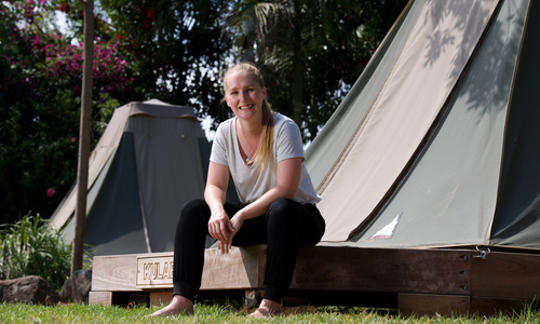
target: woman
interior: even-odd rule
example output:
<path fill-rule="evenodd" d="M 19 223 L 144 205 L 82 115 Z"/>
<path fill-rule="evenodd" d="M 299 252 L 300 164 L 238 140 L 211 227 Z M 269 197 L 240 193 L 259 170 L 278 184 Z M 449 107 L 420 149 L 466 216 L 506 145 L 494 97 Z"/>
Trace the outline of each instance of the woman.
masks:
<path fill-rule="evenodd" d="M 297 125 L 290 119 L 272 111 L 266 99 L 267 94 L 260 71 L 252 64 L 242 63 L 230 67 L 224 75 L 225 101 L 236 116 L 219 125 L 212 148 L 204 199 L 190 202 L 184 206 L 176 229 L 173 282 L 173 299 L 168 306 L 152 314 L 156 316 L 182 313 L 193 314 L 193 299 L 200 286 L 204 260 L 205 237 L 208 232 L 218 243 L 218 247 L 222 253 L 228 253 L 231 245 L 242 246 L 257 244 L 267 244 L 267 258 L 264 285 L 264 296 L 259 308 L 250 315 L 257 317 L 274 315 L 280 312 L 281 299 L 289 286 L 295 265 L 298 246 L 316 245 L 324 233 L 325 223 L 315 204 L 320 200 L 313 187 L 303 163 L 303 150 L 300 132 Z M 224 201 L 230 174 L 232 178 L 241 204 L 232 204 Z"/>

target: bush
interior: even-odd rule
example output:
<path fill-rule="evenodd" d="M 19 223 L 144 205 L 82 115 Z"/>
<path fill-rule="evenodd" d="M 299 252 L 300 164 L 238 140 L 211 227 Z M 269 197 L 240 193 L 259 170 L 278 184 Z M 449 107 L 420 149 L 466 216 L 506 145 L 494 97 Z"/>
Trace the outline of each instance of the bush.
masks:
<path fill-rule="evenodd" d="M 0 279 L 11 279 L 23 276 L 32 275 L 39 275 L 49 282 L 52 287 L 59 290 L 69 275 L 70 271 L 71 257 L 71 247 L 64 242 L 59 232 L 53 230 L 48 226 L 46 221 L 38 214 L 34 216 L 27 214 L 14 224 L 10 225 L 3 225 L 0 229 Z"/>

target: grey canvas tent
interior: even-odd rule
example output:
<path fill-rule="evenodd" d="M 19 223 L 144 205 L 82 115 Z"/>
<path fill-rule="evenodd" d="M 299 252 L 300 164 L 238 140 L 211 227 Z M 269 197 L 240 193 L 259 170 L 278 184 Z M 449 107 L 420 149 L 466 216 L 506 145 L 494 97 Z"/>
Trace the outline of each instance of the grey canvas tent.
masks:
<path fill-rule="evenodd" d="M 306 162 L 314 183 L 323 199 L 319 204 L 328 225 L 323 241 L 358 247 L 383 247 L 387 248 L 481 246 L 540 250 L 540 43 L 540 2 L 531 0 L 463 0 L 441 1 L 418 0 L 410 2 L 344 100 L 306 152 Z"/>
<path fill-rule="evenodd" d="M 90 157 L 89 188 L 87 203 L 87 221 L 85 243 L 90 245 L 95 255 L 104 255 L 172 251 L 176 221 L 182 206 L 188 200 L 202 197 L 209 150 L 209 145 L 200 124 L 194 116 L 193 108 L 169 105 L 155 99 L 144 102 L 133 102 L 116 109 L 107 127 Z M 50 219 L 50 226 L 57 229 L 64 228 L 63 234 L 66 241 L 71 242 L 74 234 L 74 213 L 76 201 L 76 184 L 58 207 Z"/>

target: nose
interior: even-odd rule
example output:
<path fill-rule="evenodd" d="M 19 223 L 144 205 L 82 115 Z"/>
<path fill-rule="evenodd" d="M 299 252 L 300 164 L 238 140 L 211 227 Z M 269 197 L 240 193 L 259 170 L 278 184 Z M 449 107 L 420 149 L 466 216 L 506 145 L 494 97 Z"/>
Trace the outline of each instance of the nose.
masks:
<path fill-rule="evenodd" d="M 248 92 L 246 90 L 242 90 L 241 92 L 240 90 L 240 98 L 241 102 L 245 101 L 248 97 Z"/>

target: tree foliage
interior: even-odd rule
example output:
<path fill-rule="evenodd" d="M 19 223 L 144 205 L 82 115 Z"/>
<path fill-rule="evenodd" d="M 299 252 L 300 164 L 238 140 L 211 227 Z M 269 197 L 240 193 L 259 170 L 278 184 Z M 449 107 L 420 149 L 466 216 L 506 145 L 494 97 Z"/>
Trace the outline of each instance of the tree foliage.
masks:
<path fill-rule="evenodd" d="M 125 103 L 156 98 L 170 103 L 195 107 L 199 117 L 211 116 L 215 126 L 231 114 L 222 103 L 221 74 L 229 63 L 249 60 L 261 67 L 266 78 L 270 101 L 274 109 L 294 118 L 302 128 L 305 141 L 312 140 L 357 78 L 380 41 L 405 4 L 406 0 L 334 1 L 310 0 L 278 0 L 270 2 L 251 0 L 144 0 L 138 1 L 116 0 L 96 0 L 95 21 L 96 34 L 95 47 L 93 123 L 93 142 L 99 138 L 115 108 Z M 0 3 L 0 223 L 12 222 L 31 210 L 50 216 L 75 179 L 78 140 L 82 59 L 82 6 L 79 0 L 11 0 Z M 61 34 L 54 18 L 60 13 L 66 15 L 69 32 Z"/>
<path fill-rule="evenodd" d="M 31 210 L 50 215 L 71 185 L 75 177 L 78 146 L 82 56 L 82 44 L 76 40 L 67 39 L 49 23 L 54 7 L 52 3 L 45 1 L 13 1 L 0 3 L 0 121 L 0 211 L 1 223 L 10 223 Z M 98 40 L 96 44 L 96 57 L 94 71 L 95 84 L 94 119 L 93 131 L 94 139 L 98 138 L 112 111 L 112 107 L 124 101 L 131 88 L 128 63 L 118 51 L 118 44 L 113 41 L 106 42 Z"/>
<path fill-rule="evenodd" d="M 224 67 L 224 60 L 228 45 L 221 36 L 220 18 L 227 1 L 196 0 L 192 1 L 164 0 L 145 0 L 136 2 L 121 0 L 102 0 L 101 4 L 114 26 L 112 33 L 122 40 L 126 54 L 135 65 L 135 91 L 141 99 L 157 98 L 169 103 L 194 106 L 199 116 L 212 115 L 218 110 L 221 93 L 221 87 L 219 81 L 219 73 Z"/>
<path fill-rule="evenodd" d="M 309 0 L 282 0 L 270 3 L 258 1 L 234 1 L 225 17 L 227 34 L 233 40 L 235 55 L 238 59 L 253 61 L 263 68 L 267 81 L 271 100 L 275 109 L 292 117 L 303 128 L 305 140 L 313 140 L 319 129 L 331 115 L 359 75 L 391 24 L 405 5 L 406 1 L 331 1 Z"/>

